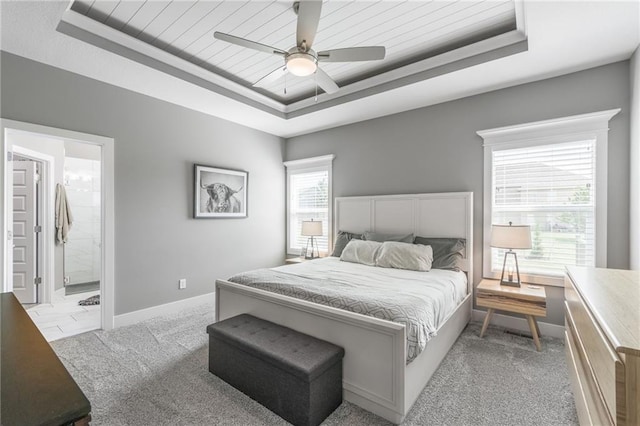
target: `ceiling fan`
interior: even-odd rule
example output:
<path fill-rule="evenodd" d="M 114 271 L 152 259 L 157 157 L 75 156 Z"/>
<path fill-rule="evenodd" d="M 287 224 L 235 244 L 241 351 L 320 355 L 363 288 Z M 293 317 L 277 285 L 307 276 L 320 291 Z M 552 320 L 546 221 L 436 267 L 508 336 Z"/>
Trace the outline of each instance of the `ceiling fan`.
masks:
<path fill-rule="evenodd" d="M 380 46 L 357 47 L 336 49 L 316 52 L 311 48 L 315 38 L 322 8 L 322 0 L 303 0 L 294 2 L 293 9 L 298 15 L 296 37 L 296 45 L 288 50 L 284 50 L 232 35 L 214 31 L 214 38 L 244 47 L 284 57 L 284 66 L 279 67 L 256 82 L 253 86 L 263 87 L 279 79 L 288 72 L 297 76 L 308 76 L 315 73 L 317 85 L 327 93 L 335 93 L 339 88 L 333 79 L 318 66 L 318 62 L 344 62 L 378 60 L 385 59 L 385 47 Z"/>

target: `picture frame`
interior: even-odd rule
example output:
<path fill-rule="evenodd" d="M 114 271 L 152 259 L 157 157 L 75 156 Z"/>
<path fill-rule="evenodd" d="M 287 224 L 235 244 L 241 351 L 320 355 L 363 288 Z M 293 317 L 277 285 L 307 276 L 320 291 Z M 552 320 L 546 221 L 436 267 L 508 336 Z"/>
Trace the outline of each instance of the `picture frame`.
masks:
<path fill-rule="evenodd" d="M 248 172 L 240 170 L 227 169 L 204 165 L 194 164 L 194 218 L 246 218 L 248 214 L 247 202 L 248 198 Z"/>

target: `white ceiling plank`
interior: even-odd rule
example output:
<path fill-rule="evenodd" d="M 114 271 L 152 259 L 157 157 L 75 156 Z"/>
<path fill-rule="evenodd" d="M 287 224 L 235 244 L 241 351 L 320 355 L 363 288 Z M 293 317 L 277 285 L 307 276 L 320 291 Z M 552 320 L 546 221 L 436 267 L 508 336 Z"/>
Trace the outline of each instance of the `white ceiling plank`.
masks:
<path fill-rule="evenodd" d="M 231 14 L 241 11 L 246 3 L 238 2 L 223 3 L 204 19 L 199 22 L 186 31 L 171 40 L 167 48 L 179 56 L 188 59 L 196 56 L 196 60 L 200 59 L 199 53 L 217 40 L 212 36 L 215 31 L 227 32 L 219 30 L 220 24 L 226 20 Z"/>
<path fill-rule="evenodd" d="M 144 5 L 140 8 L 124 27 L 122 27 L 121 31 L 131 36 L 136 37 L 164 10 L 170 5 L 171 1 L 165 0 L 163 1 L 157 0 L 146 1 Z"/>
<path fill-rule="evenodd" d="M 120 1 L 118 0 L 113 1 L 111 0 L 101 0 L 93 3 L 87 13 L 87 17 L 88 16 L 97 21 L 104 23 L 108 18 L 113 10 L 116 8 Z"/>
<path fill-rule="evenodd" d="M 475 14 L 469 12 L 466 8 L 460 9 L 457 14 L 448 13 L 449 22 L 440 20 L 436 21 L 440 27 L 436 32 L 433 24 L 425 28 L 432 33 L 420 36 L 414 31 L 405 33 L 405 39 L 400 41 L 397 46 L 391 46 L 387 44 L 389 55 L 386 62 L 396 61 L 403 58 L 397 54 L 393 55 L 394 51 L 398 52 L 405 45 L 418 47 L 404 53 L 404 57 L 414 56 L 420 50 L 436 47 L 435 42 L 442 44 L 459 36 L 460 32 L 471 32 L 476 29 L 466 24 L 468 20 L 474 21 L 484 18 L 484 14 L 491 17 L 496 12 L 487 11 L 487 7 L 475 9 Z M 379 67 L 381 61 L 329 64 L 322 64 L 322 68 L 338 82 L 355 78 L 359 75 Z M 310 97 L 314 90 L 314 83 L 307 81 L 298 81 L 289 86 L 285 98 L 292 99 L 307 93 Z M 264 88 L 272 92 L 280 91 L 279 87 L 273 84 Z M 500 4 L 491 3 L 491 8 L 495 11 L 505 10 L 504 6 L 500 9 Z M 513 13 L 513 8 L 507 7 L 508 15 Z M 457 16 L 458 20 L 457 25 L 451 25 L 455 23 L 452 19 Z M 430 44 L 430 38 L 435 39 Z M 376 43 L 364 43 L 368 44 L 378 44 Z M 423 31 L 425 29 L 417 28 Z"/>
<path fill-rule="evenodd" d="M 472 22 L 477 21 L 481 21 L 491 16 L 505 12 L 505 5 L 507 6 L 506 10 L 511 12 L 515 18 L 515 13 L 513 7 L 508 8 L 509 3 L 502 3 L 487 2 L 483 3 L 469 3 L 467 8 L 456 10 L 446 10 L 434 17 L 430 16 L 426 22 L 419 20 L 408 22 L 400 29 L 394 33 L 390 33 L 383 41 L 391 46 L 395 46 L 415 38 L 416 32 L 420 32 L 426 37 L 440 30 L 444 29 L 449 33 L 453 33 L 468 26 Z M 419 42 L 415 45 L 420 46 Z"/>
<path fill-rule="evenodd" d="M 355 26 L 351 29 L 333 37 L 340 45 L 338 47 L 348 47 L 338 40 L 358 40 L 357 45 L 382 45 L 386 46 L 387 41 L 395 36 L 399 33 L 406 33 L 417 28 L 419 32 L 427 32 L 431 24 L 468 7 L 471 3 L 430 2 L 416 9 L 388 19 L 383 16 L 379 16 L 380 21 L 370 22 L 373 25 L 363 25 Z"/>
<path fill-rule="evenodd" d="M 352 3 L 347 7 L 343 8 L 340 12 L 332 15 L 332 19 L 325 19 L 321 23 L 314 47 L 315 51 L 326 50 L 331 48 L 339 43 L 343 45 L 351 41 L 341 36 L 342 32 L 351 29 L 374 27 L 382 21 L 392 18 L 395 8 L 397 14 L 402 8 L 402 3 L 381 1 L 379 2 Z"/>
<path fill-rule="evenodd" d="M 145 3 L 145 0 L 128 0 L 126 1 L 121 1 L 113 11 L 109 17 L 105 22 L 105 24 L 117 29 L 120 29 L 130 21 Z"/>
<path fill-rule="evenodd" d="M 87 14 L 92 5 L 96 0 L 75 0 L 72 4 L 71 6 L 72 10 L 84 15 L 88 15 Z"/>
<path fill-rule="evenodd" d="M 226 64 L 225 67 L 229 72 L 237 73 L 247 68 L 247 63 L 250 64 L 250 68 L 254 68 L 258 73 L 269 72 L 268 69 L 265 69 L 266 62 L 272 60 L 272 55 L 264 54 L 260 55 L 254 55 L 253 58 L 249 57 L 247 62 L 240 63 L 236 60 L 231 64 Z M 295 27 L 293 30 L 289 27 L 284 27 L 279 30 L 272 33 L 269 38 L 278 39 L 276 42 L 264 42 L 266 44 L 286 50 L 294 45 L 295 45 Z"/>
<path fill-rule="evenodd" d="M 353 21 L 350 26 L 343 28 L 337 28 L 336 33 L 329 33 L 324 35 L 320 38 L 321 42 L 318 49 L 323 50 L 333 48 L 348 47 L 352 45 L 373 45 L 372 38 L 380 37 L 380 35 L 389 31 L 394 31 L 398 28 L 402 28 L 406 22 L 417 16 L 421 16 L 436 12 L 442 8 L 448 7 L 449 2 L 407 2 L 398 4 L 392 8 L 382 13 L 376 14 L 363 22 Z"/>
<path fill-rule="evenodd" d="M 253 36 L 252 33 L 255 29 L 265 25 L 267 23 L 272 23 L 287 12 L 282 3 L 274 1 L 251 17 L 243 20 L 240 24 L 233 27 L 230 26 L 227 20 L 209 29 L 209 33 L 213 33 L 214 30 L 231 34 L 240 37 L 255 41 L 257 37 Z M 203 37 L 185 50 L 185 53 L 190 50 L 192 52 L 190 56 L 197 56 L 205 60 L 215 55 L 216 59 L 216 63 L 222 65 L 223 61 L 236 56 L 238 52 L 245 52 L 251 49 L 246 49 L 239 51 L 233 51 L 222 46 L 212 37 Z"/>
<path fill-rule="evenodd" d="M 419 35 L 415 31 L 381 41 L 387 48 L 388 55 L 385 61 L 389 63 L 400 60 L 406 60 L 421 52 L 425 52 L 447 44 L 472 34 L 481 32 L 490 27 L 508 22 L 513 16 L 513 8 L 494 6 L 493 10 L 481 10 L 472 15 L 467 13 L 465 17 L 456 22 L 439 21 L 428 26 L 426 33 Z M 331 75 L 338 80 L 349 78 L 361 72 L 366 68 L 353 64 L 332 64 Z M 503 15 L 495 15 L 499 11 Z"/>
<path fill-rule="evenodd" d="M 268 25 L 263 25 L 246 34 L 246 38 L 286 50 L 293 45 L 295 38 L 295 25 L 296 19 L 294 14 L 286 11 L 284 13 L 276 17 Z M 225 66 L 224 62 L 232 58 L 235 64 L 245 60 L 250 60 L 251 65 L 255 64 L 256 54 L 249 49 L 243 49 L 238 51 L 228 52 L 225 48 L 224 43 L 219 43 L 217 42 L 204 51 L 200 55 L 208 62 L 213 63 L 219 66 Z"/>
<path fill-rule="evenodd" d="M 169 28 L 166 31 L 158 41 L 158 46 L 175 54 L 182 52 L 183 48 L 191 44 L 192 42 L 205 35 L 205 33 L 210 32 L 209 37 L 213 38 L 213 32 L 209 30 L 222 20 L 224 20 L 237 11 L 242 10 L 246 2 L 236 1 L 232 2 L 218 2 L 215 8 L 200 16 L 191 14 L 191 11 L 183 17 L 182 22 L 177 22 Z M 192 22 L 187 21 L 192 19 Z"/>
<path fill-rule="evenodd" d="M 359 9 L 356 13 L 350 15 L 339 21 L 334 22 L 329 26 L 324 26 L 322 31 L 318 35 L 314 50 L 319 51 L 333 49 L 338 45 L 346 46 L 356 44 L 362 45 L 364 40 L 354 40 L 344 33 L 350 31 L 357 31 L 356 27 L 365 25 L 369 27 L 375 27 L 391 18 L 393 11 L 400 13 L 402 9 L 402 3 L 379 1 L 381 2 L 371 4 L 364 8 Z"/>
<path fill-rule="evenodd" d="M 247 3 L 243 9 L 229 15 L 222 21 L 209 26 L 208 30 L 200 39 L 198 44 L 194 43 L 189 48 L 195 50 L 187 58 L 197 58 L 197 63 L 208 62 L 211 57 L 215 55 L 218 58 L 223 58 L 241 51 L 229 49 L 230 44 L 226 43 L 221 43 L 212 37 L 213 31 L 218 31 L 253 40 L 253 38 L 246 35 L 248 31 L 242 29 L 243 25 L 247 24 L 249 28 L 260 25 L 261 19 L 258 17 L 263 17 L 261 21 L 267 20 L 283 11 L 281 7 L 272 8 L 273 3 L 261 2 L 257 3 Z M 222 61 L 217 61 L 218 64 Z"/>
<path fill-rule="evenodd" d="M 394 53 L 394 59 L 402 59 L 407 58 L 421 52 L 427 52 L 443 46 L 448 45 L 463 38 L 467 38 L 473 35 L 481 33 L 486 33 L 487 29 L 501 26 L 510 21 L 513 16 L 512 12 L 508 11 L 500 15 L 487 15 L 483 20 L 475 20 L 467 22 L 464 26 L 459 25 L 456 29 L 453 25 L 445 25 L 438 27 L 433 26 L 430 32 L 414 38 L 416 45 L 422 47 L 422 50 L 408 44 L 405 38 L 389 39 L 386 43 Z"/>
<path fill-rule="evenodd" d="M 338 79 L 350 77 L 360 73 L 369 71 L 392 62 L 405 59 L 460 37 L 461 33 L 467 33 L 477 30 L 471 26 L 476 22 L 483 22 L 498 13 L 508 14 L 500 18 L 501 22 L 513 12 L 513 7 L 509 7 L 509 3 L 488 2 L 484 4 L 459 3 L 456 8 L 446 7 L 429 14 L 429 22 L 412 20 L 396 27 L 396 31 L 390 31 L 381 36 L 373 36 L 376 38 L 369 38 L 370 44 L 384 45 L 387 49 L 387 57 L 382 61 L 359 63 L 344 63 L 327 65 L 329 74 Z"/>
<path fill-rule="evenodd" d="M 195 2 L 173 1 L 170 5 L 153 19 L 138 37 L 141 40 L 151 44 L 159 43 L 167 39 L 171 39 L 174 31 L 182 32 L 189 28 L 195 22 L 205 16 L 220 4 L 216 2 L 203 2 L 199 1 Z"/>
<path fill-rule="evenodd" d="M 285 64 L 283 59 L 278 57 L 274 55 L 264 60 L 263 65 L 264 63 L 263 69 L 267 71 L 256 74 L 254 77 L 247 77 L 241 73 L 233 74 L 246 81 L 250 84 L 252 84 L 259 80 L 270 72 L 267 70 L 272 70 L 279 66 L 284 66 Z"/>
<path fill-rule="evenodd" d="M 320 34 L 317 39 L 323 49 L 346 47 L 354 47 L 364 45 L 387 45 L 384 43 L 385 37 L 379 33 L 388 34 L 405 28 L 407 22 L 415 21 L 417 17 L 430 16 L 433 20 L 437 20 L 439 16 L 452 14 L 467 7 L 464 3 L 438 2 L 420 3 L 412 2 L 400 4 L 384 13 L 374 13 L 370 19 L 359 20 L 350 26 L 340 27 L 336 25 L 334 29 L 342 28 L 346 30 L 334 36 L 329 36 L 327 44 L 334 40 L 337 45 L 326 46 Z M 369 72 L 373 69 L 384 66 L 394 57 L 388 52 L 387 58 L 382 61 L 361 62 L 355 63 L 322 64 L 322 69 L 333 76 L 332 69 L 350 69 L 359 72 Z M 306 91 L 312 90 L 315 85 L 306 81 L 300 81 L 294 86 L 288 89 L 287 98 L 293 98 Z M 347 42 L 340 42 L 340 40 L 350 40 Z M 429 29 L 424 27 L 423 32 Z M 271 86 L 265 89 L 271 90 Z M 389 29 L 384 32 L 384 28 Z"/>

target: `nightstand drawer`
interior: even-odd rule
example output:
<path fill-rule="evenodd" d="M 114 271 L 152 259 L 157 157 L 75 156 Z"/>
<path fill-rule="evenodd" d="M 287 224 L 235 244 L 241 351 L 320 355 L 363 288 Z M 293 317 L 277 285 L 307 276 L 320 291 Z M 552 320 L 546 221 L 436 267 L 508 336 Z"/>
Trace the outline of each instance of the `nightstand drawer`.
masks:
<path fill-rule="evenodd" d="M 567 319 L 576 338 L 584 349 L 584 356 L 586 363 L 596 380 L 598 387 L 612 418 L 616 420 L 616 374 L 624 375 L 624 366 L 586 307 L 574 287 L 570 279 L 565 278 L 565 304 Z"/>

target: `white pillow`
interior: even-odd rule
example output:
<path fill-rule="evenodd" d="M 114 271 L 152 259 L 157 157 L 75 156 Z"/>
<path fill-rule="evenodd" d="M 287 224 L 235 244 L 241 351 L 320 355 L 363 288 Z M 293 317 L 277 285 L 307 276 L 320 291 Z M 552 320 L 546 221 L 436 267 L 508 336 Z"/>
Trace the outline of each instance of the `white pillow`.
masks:
<path fill-rule="evenodd" d="M 372 241 L 370 241 L 351 239 L 345 247 L 340 257 L 341 261 L 356 263 L 372 266 L 376 266 L 376 256 L 383 243 Z"/>
<path fill-rule="evenodd" d="M 386 241 L 382 245 L 378 253 L 376 261 L 376 266 L 387 268 L 392 268 L 419 271 L 430 271 L 433 259 L 433 252 L 431 246 L 425 245 Z"/>

